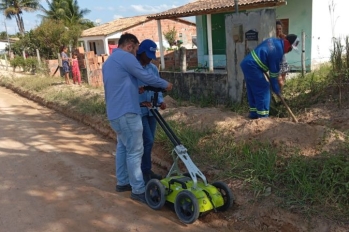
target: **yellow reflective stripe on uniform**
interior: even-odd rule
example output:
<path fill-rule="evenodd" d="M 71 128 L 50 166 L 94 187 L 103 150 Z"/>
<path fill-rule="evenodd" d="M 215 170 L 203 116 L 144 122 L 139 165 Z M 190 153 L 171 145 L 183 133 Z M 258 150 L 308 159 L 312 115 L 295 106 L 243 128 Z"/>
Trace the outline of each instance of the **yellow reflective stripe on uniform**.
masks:
<path fill-rule="evenodd" d="M 252 112 L 256 112 L 258 110 L 255 108 L 250 108 L 251 113 Z"/>
<path fill-rule="evenodd" d="M 257 111 L 257 114 L 260 115 L 269 115 L 269 111 Z"/>
<path fill-rule="evenodd" d="M 271 78 L 275 78 L 279 76 L 279 73 L 274 73 L 270 72 L 270 76 Z"/>
<path fill-rule="evenodd" d="M 251 54 L 253 58 L 256 62 L 265 72 L 268 71 L 268 67 L 262 63 L 258 56 L 257 55 L 254 50 L 251 52 Z"/>

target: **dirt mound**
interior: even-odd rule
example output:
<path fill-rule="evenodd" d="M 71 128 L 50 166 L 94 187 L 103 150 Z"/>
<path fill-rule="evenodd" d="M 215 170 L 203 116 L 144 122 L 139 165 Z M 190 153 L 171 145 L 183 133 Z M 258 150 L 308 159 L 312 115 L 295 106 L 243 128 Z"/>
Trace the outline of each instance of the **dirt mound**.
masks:
<path fill-rule="evenodd" d="M 334 116 L 330 116 L 324 112 L 319 115 L 317 109 L 308 110 L 308 113 L 301 117 L 300 123 L 295 123 L 287 118 L 269 118 L 253 120 L 247 118 L 233 112 L 217 108 L 200 108 L 192 106 L 182 107 L 174 107 L 178 104 L 172 99 L 168 98 L 172 101 L 168 105 L 168 109 L 162 113 L 165 119 L 179 122 L 196 129 L 212 129 L 219 130 L 223 136 L 227 134 L 234 135 L 235 140 L 240 141 L 256 140 L 265 142 L 269 142 L 275 146 L 282 148 L 289 153 L 291 148 L 293 151 L 306 156 L 312 156 L 320 153 L 324 151 L 331 151 L 340 148 L 345 141 L 345 134 L 338 130 L 334 130 L 328 127 L 326 121 L 335 122 L 336 126 L 343 129 L 343 124 L 349 126 L 349 123 L 344 119 L 349 117 L 349 110 L 344 110 L 340 113 L 341 117 L 333 120 Z"/>

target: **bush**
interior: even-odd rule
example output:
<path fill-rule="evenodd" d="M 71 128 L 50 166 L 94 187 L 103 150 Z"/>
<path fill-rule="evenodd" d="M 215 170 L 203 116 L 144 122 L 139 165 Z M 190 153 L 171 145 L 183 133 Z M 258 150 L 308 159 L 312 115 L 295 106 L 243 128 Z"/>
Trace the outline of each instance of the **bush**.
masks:
<path fill-rule="evenodd" d="M 33 57 L 28 57 L 30 58 L 25 59 L 21 56 L 16 56 L 14 59 L 10 60 L 10 64 L 12 68 L 13 66 L 13 70 L 14 72 L 17 67 L 21 67 L 25 73 L 31 71 L 29 72 L 35 73 L 38 65 L 38 63 L 37 59 Z"/>
<path fill-rule="evenodd" d="M 25 62 L 25 68 L 26 66 L 25 71 L 31 71 L 29 72 L 35 73 L 37 68 L 38 64 L 37 58 L 31 57 L 30 57 L 26 59 Z"/>
<path fill-rule="evenodd" d="M 13 70 L 14 72 L 16 68 L 19 67 L 23 68 L 24 71 L 25 69 L 25 61 L 23 57 L 21 56 L 15 56 L 15 58 L 11 60 L 10 59 L 10 64 L 12 68 L 13 66 Z"/>

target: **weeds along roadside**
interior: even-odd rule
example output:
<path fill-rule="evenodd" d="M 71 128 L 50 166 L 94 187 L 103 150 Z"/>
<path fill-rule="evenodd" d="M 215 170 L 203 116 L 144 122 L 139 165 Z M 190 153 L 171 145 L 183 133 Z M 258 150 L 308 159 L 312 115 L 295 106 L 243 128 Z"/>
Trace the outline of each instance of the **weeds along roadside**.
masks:
<path fill-rule="evenodd" d="M 212 179 L 225 179 L 234 178 L 242 180 L 246 183 L 246 188 L 252 190 L 256 200 L 268 197 L 273 193 L 282 198 L 280 204 L 288 209 L 292 209 L 309 214 L 320 214 L 334 220 L 341 221 L 349 221 L 349 164 L 348 156 L 344 154 L 323 154 L 315 158 L 304 157 L 300 154 L 293 154 L 287 157 L 280 156 L 277 149 L 269 144 L 255 142 L 251 143 L 238 144 L 234 142 L 234 138 L 228 135 L 222 136 L 219 131 L 206 129 L 194 130 L 179 122 L 169 121 L 171 127 L 188 150 L 195 163 L 200 167 L 209 167 L 219 171 Z M 0 80 L 2 86 L 7 86 L 11 85 L 37 95 L 48 101 L 61 105 L 67 109 L 73 109 L 81 114 L 105 119 L 105 126 L 108 126 L 105 109 L 103 89 L 88 88 L 85 92 L 78 88 L 65 88 L 63 79 L 35 76 L 28 76 L 17 78 L 2 76 Z M 318 101 L 325 100 L 329 97 L 321 95 L 328 92 L 325 87 L 330 82 L 329 73 L 329 67 L 324 67 L 313 73 L 308 74 L 305 78 L 295 78 L 287 82 L 284 95 L 290 100 L 291 107 L 299 113 L 303 107 L 308 107 Z M 157 132 L 156 141 L 166 148 L 169 153 L 173 146 L 160 128 Z M 238 112 L 246 106 L 234 106 L 233 111 Z M 58 86 L 64 86 L 64 88 L 58 88 Z"/>

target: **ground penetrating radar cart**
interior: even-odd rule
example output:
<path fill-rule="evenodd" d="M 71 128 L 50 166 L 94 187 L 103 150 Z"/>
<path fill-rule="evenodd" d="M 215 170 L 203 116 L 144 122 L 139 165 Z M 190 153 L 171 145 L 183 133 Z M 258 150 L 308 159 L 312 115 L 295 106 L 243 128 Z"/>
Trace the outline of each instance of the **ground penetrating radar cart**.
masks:
<path fill-rule="evenodd" d="M 162 208 L 166 202 L 173 204 L 176 213 L 178 217 L 183 223 L 190 224 L 196 221 L 200 214 L 211 211 L 224 211 L 228 209 L 232 206 L 234 200 L 233 195 L 229 187 L 225 183 L 220 181 L 209 184 L 205 176 L 192 161 L 185 147 L 180 141 L 158 111 L 157 109 L 158 103 L 158 93 L 165 91 L 162 89 L 146 86 L 144 88 L 145 91 L 154 91 L 154 96 L 152 100 L 152 106 L 150 110 L 174 146 L 172 153 L 173 163 L 166 177 L 160 180 L 152 179 L 146 184 L 145 196 L 148 206 L 153 209 L 158 210 Z M 180 159 L 188 171 L 182 174 L 178 165 Z"/>

